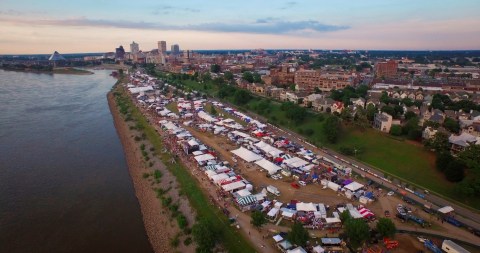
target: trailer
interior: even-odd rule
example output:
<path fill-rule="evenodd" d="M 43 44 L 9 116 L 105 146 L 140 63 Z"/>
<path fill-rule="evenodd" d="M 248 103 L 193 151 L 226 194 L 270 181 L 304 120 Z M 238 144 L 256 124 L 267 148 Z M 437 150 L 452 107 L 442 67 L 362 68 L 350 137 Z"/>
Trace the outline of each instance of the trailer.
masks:
<path fill-rule="evenodd" d="M 426 241 L 425 239 L 424 246 L 432 251 L 432 252 L 437 253 L 443 253 L 441 249 L 433 243 L 433 241 L 427 239 Z"/>
<path fill-rule="evenodd" d="M 447 253 L 470 253 L 469 251 L 460 246 L 454 242 L 450 240 L 444 240 L 442 244 L 442 248 L 441 249 Z"/>
<path fill-rule="evenodd" d="M 266 188 L 266 189 L 268 192 L 277 196 L 280 196 L 280 194 L 279 190 L 275 187 L 271 185 L 268 185 Z"/>

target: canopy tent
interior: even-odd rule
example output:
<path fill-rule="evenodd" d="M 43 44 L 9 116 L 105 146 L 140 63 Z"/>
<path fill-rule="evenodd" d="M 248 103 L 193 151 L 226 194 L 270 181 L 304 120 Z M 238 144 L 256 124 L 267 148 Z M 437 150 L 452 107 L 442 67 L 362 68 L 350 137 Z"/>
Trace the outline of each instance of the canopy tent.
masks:
<path fill-rule="evenodd" d="M 195 139 L 191 139 L 188 141 L 188 145 L 191 146 L 198 146 L 199 144 Z"/>
<path fill-rule="evenodd" d="M 227 174 L 223 173 L 220 174 L 218 174 L 211 176 L 211 180 L 216 183 L 222 180 L 227 179 L 230 177 Z"/>
<path fill-rule="evenodd" d="M 275 208 L 272 208 L 267 214 L 268 217 L 274 217 L 279 213 L 279 209 Z"/>
<path fill-rule="evenodd" d="M 199 155 L 194 157 L 195 160 L 199 163 L 206 161 L 215 159 L 215 157 L 210 154 L 206 153 L 208 154 Z"/>
<path fill-rule="evenodd" d="M 268 144 L 263 141 L 261 141 L 257 143 L 256 142 L 255 146 L 260 149 L 264 152 L 268 154 L 274 153 L 272 154 L 277 154 L 277 155 L 282 153 L 284 152 Z"/>
<path fill-rule="evenodd" d="M 296 206 L 297 211 L 299 211 L 312 212 L 317 211 L 316 205 L 312 203 L 297 203 Z"/>
<path fill-rule="evenodd" d="M 279 242 L 283 240 L 284 238 L 279 234 L 274 236 L 273 235 L 273 240 L 274 238 L 275 242 Z"/>
<path fill-rule="evenodd" d="M 265 159 L 261 159 L 263 160 L 256 161 L 255 164 L 256 164 L 266 170 L 267 170 L 270 175 L 277 173 L 277 172 L 282 169 L 280 167 Z"/>
<path fill-rule="evenodd" d="M 443 214 L 446 214 L 454 211 L 454 209 L 450 206 L 445 206 L 443 207 L 438 209 L 438 213 L 439 212 Z"/>
<path fill-rule="evenodd" d="M 354 192 L 364 187 L 365 186 L 357 182 L 353 182 L 349 184 L 344 187 L 344 188 L 353 192 Z"/>
<path fill-rule="evenodd" d="M 247 196 L 238 198 L 236 199 L 237 203 L 241 206 L 247 206 L 253 204 L 257 202 L 257 200 L 254 196 L 250 195 Z"/>
<path fill-rule="evenodd" d="M 341 220 L 339 218 L 335 217 L 331 218 L 325 218 L 327 224 L 340 223 L 341 223 Z"/>
<path fill-rule="evenodd" d="M 146 87 L 141 87 L 129 88 L 130 93 L 135 94 L 142 92 L 150 91 L 154 90 L 152 86 L 144 86 Z"/>
<path fill-rule="evenodd" d="M 369 218 L 375 215 L 368 209 L 364 208 L 361 208 L 358 210 L 359 212 L 363 217 L 368 219 Z"/>
<path fill-rule="evenodd" d="M 245 188 L 245 183 L 241 181 L 236 181 L 238 182 L 233 182 L 229 184 L 224 185 L 223 184 L 222 189 L 227 192 L 233 191 L 239 189 Z"/>
<path fill-rule="evenodd" d="M 296 157 L 294 157 L 283 161 L 283 163 L 287 164 L 289 167 L 298 168 L 306 165 L 309 164 L 309 163 L 300 158 Z"/>
<path fill-rule="evenodd" d="M 234 193 L 236 194 L 240 197 L 244 197 L 252 195 L 252 193 L 247 189 L 244 189 L 240 190 Z"/>
<path fill-rule="evenodd" d="M 208 122 L 212 122 L 216 121 L 216 119 L 210 115 L 203 111 L 199 111 L 197 115 L 204 120 Z"/>
<path fill-rule="evenodd" d="M 321 238 L 321 241 L 323 245 L 340 245 L 342 241 L 340 240 L 342 239 L 336 238 Z"/>
<path fill-rule="evenodd" d="M 259 155 L 258 155 L 251 151 L 243 147 L 241 147 L 238 149 L 230 151 L 233 153 L 244 160 L 248 162 L 251 162 L 260 160 L 263 158 Z"/>
<path fill-rule="evenodd" d="M 320 246 L 318 245 L 314 247 L 313 250 L 314 253 L 323 253 L 326 251 Z"/>
<path fill-rule="evenodd" d="M 298 246 L 297 248 L 290 250 L 285 251 L 288 253 L 307 253 L 302 247 Z"/>
<path fill-rule="evenodd" d="M 297 211 L 290 209 L 286 208 L 282 208 L 280 209 L 282 212 L 282 216 L 289 218 L 292 218 L 294 214 L 295 216 L 296 212 Z"/>
<path fill-rule="evenodd" d="M 285 250 L 287 250 L 291 248 L 292 248 L 292 244 L 287 240 L 283 240 L 285 241 L 280 241 L 282 242 L 278 243 L 279 247 L 280 247 Z"/>

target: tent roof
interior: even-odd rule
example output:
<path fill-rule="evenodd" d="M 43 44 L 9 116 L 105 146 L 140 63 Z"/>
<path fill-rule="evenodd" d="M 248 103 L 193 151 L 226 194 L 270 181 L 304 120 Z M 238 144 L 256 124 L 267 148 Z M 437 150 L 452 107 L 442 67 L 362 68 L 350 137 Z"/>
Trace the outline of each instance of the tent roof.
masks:
<path fill-rule="evenodd" d="M 272 217 L 278 214 L 279 210 L 280 209 L 275 208 L 272 208 L 267 214 L 267 216 Z"/>
<path fill-rule="evenodd" d="M 277 242 L 279 242 L 283 240 L 284 239 L 280 234 L 278 234 L 274 236 L 273 235 L 273 239 Z"/>
<path fill-rule="evenodd" d="M 222 188 L 223 190 L 228 192 L 231 191 L 245 187 L 245 183 L 244 183 L 241 181 L 236 181 L 238 182 L 233 182 L 229 184 L 223 185 Z"/>
<path fill-rule="evenodd" d="M 201 162 L 215 159 L 215 157 L 210 154 L 202 154 L 204 155 L 195 156 L 194 158 L 197 162 Z"/>
<path fill-rule="evenodd" d="M 341 240 L 338 238 L 321 238 L 321 240 L 322 244 L 337 245 L 341 243 Z"/>
<path fill-rule="evenodd" d="M 450 206 L 445 206 L 443 207 L 438 209 L 438 213 L 439 212 L 444 214 L 452 212 L 455 210 Z"/>
<path fill-rule="evenodd" d="M 248 162 L 252 162 L 255 161 L 260 160 L 263 158 L 259 155 L 258 155 L 251 151 L 243 147 L 241 147 L 238 149 L 230 151 L 239 157 Z"/>
<path fill-rule="evenodd" d="M 287 253 L 307 253 L 303 248 L 299 246 L 299 247 L 296 248 L 291 250 L 287 250 Z"/>
<path fill-rule="evenodd" d="M 353 192 L 354 192 L 364 187 L 365 186 L 357 182 L 353 182 L 349 184 L 344 187 L 345 188 Z"/>
<path fill-rule="evenodd" d="M 338 218 L 334 217 L 332 218 L 325 218 L 327 224 L 335 223 L 339 223 L 342 221 Z"/>
<path fill-rule="evenodd" d="M 316 205 L 312 203 L 297 203 L 296 206 L 297 211 L 299 211 L 312 212 L 317 211 Z"/>
<path fill-rule="evenodd" d="M 261 159 L 263 160 L 256 161 L 255 164 L 256 164 L 266 170 L 267 170 L 270 175 L 277 173 L 277 171 L 281 169 L 280 167 L 265 159 Z"/>
<path fill-rule="evenodd" d="M 318 245 L 313 248 L 313 252 L 318 253 L 323 253 L 326 251 L 320 246 Z"/>

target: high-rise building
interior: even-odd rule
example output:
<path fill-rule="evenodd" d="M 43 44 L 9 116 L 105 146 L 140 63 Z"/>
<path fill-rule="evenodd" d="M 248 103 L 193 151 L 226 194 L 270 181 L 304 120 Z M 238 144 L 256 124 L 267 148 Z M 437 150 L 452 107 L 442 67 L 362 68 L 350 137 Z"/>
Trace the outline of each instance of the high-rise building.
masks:
<path fill-rule="evenodd" d="M 167 49 L 167 46 L 166 41 L 158 41 L 158 49 L 159 53 L 161 53 L 165 54 L 167 51 L 166 47 Z"/>
<path fill-rule="evenodd" d="M 135 55 L 139 53 L 139 44 L 134 42 L 134 40 L 130 45 L 130 50 L 131 54 Z"/>
<path fill-rule="evenodd" d="M 180 49 L 178 44 L 175 44 L 171 46 L 171 54 L 176 55 L 178 55 L 180 53 Z"/>
<path fill-rule="evenodd" d="M 125 51 L 122 45 L 120 45 L 117 49 L 116 47 L 115 54 L 115 58 L 118 60 L 123 60 L 125 56 Z"/>

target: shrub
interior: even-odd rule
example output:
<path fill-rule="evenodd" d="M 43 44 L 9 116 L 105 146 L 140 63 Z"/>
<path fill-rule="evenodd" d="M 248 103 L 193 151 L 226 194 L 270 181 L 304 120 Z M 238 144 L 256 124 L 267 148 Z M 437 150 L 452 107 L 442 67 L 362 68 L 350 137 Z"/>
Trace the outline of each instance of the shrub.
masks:
<path fill-rule="evenodd" d="M 143 178 L 147 178 L 151 175 L 149 173 L 143 173 Z"/>
<path fill-rule="evenodd" d="M 184 245 L 188 246 L 189 245 L 192 243 L 192 238 L 191 237 L 187 237 L 184 241 Z"/>
<path fill-rule="evenodd" d="M 177 219 L 177 223 L 180 229 L 182 229 L 182 230 L 186 228 L 188 224 L 188 222 L 186 218 L 183 214 L 179 214 L 181 215 L 178 215 L 176 219 Z"/>

